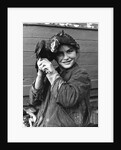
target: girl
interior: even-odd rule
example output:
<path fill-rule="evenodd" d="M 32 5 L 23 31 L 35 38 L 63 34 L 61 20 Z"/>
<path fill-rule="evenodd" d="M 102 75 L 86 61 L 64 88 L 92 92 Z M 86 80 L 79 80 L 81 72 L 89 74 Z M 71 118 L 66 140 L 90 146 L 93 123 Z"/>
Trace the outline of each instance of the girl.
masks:
<path fill-rule="evenodd" d="M 91 84 L 89 76 L 87 72 L 81 68 L 79 66 L 76 62 L 78 56 L 79 46 L 75 40 L 69 35 L 63 32 L 61 32 L 54 36 L 51 45 L 51 50 L 56 44 L 56 53 L 54 54 L 54 58 L 58 64 L 58 67 L 55 69 L 52 63 L 46 58 L 41 58 L 37 61 L 38 71 L 36 79 L 33 83 L 30 90 L 30 103 L 34 106 L 39 106 L 38 108 L 39 110 L 36 117 L 37 117 L 35 122 L 32 126 L 41 127 L 85 127 L 88 125 L 90 117 L 90 109 L 89 105 L 90 91 Z M 58 42 L 58 46 L 57 47 L 56 42 Z"/>

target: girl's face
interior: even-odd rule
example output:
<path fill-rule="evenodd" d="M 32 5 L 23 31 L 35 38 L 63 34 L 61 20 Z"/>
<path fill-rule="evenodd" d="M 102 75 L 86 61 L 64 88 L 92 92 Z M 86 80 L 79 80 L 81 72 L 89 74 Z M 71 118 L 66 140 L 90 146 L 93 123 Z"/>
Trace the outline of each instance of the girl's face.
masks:
<path fill-rule="evenodd" d="M 66 69 L 70 68 L 71 67 L 72 67 L 76 60 L 77 56 L 76 50 L 73 48 L 66 45 L 62 45 L 59 49 L 59 51 L 57 53 L 57 61 L 60 66 Z"/>

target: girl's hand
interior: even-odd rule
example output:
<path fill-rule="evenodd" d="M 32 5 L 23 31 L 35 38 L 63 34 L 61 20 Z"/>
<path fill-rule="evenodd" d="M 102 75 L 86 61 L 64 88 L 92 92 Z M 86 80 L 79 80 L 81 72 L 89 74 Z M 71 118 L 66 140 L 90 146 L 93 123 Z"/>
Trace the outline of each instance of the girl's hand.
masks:
<path fill-rule="evenodd" d="M 43 59 L 39 59 L 37 63 L 39 70 L 43 71 L 48 74 L 48 73 L 51 74 L 55 73 L 56 71 L 53 65 L 48 59 L 44 58 Z"/>
<path fill-rule="evenodd" d="M 44 58 L 42 60 L 41 58 L 38 62 L 38 68 L 44 72 L 46 73 L 46 77 L 47 77 L 51 85 L 53 85 L 54 81 L 59 77 L 60 77 L 60 76 L 56 70 L 55 69 L 53 65 L 48 59 Z"/>

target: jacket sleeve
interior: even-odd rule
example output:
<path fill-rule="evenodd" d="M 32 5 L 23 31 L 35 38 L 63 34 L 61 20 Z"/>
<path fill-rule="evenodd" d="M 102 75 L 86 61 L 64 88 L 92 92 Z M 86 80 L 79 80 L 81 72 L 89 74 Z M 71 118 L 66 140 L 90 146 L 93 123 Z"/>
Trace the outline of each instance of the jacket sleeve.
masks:
<path fill-rule="evenodd" d="M 41 104 L 42 101 L 44 101 L 46 94 L 48 88 L 44 88 L 50 86 L 48 85 L 49 83 L 46 78 L 43 83 L 38 90 L 36 89 L 35 88 L 35 81 L 32 83 L 29 93 L 30 104 L 34 105 L 35 106 Z"/>
<path fill-rule="evenodd" d="M 71 79 L 67 82 L 64 81 L 61 77 L 57 79 L 54 83 L 52 91 L 53 94 L 56 98 L 56 102 L 61 104 L 64 107 L 70 107 L 74 106 L 77 102 L 81 101 L 84 97 L 86 97 L 89 92 L 91 85 L 90 79 L 88 73 L 85 71 L 83 71 L 79 69 L 73 73 Z"/>

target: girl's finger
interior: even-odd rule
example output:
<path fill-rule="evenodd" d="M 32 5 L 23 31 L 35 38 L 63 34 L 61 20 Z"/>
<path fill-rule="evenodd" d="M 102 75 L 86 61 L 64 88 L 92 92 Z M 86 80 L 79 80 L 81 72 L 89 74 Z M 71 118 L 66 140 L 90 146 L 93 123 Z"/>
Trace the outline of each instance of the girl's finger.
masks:
<path fill-rule="evenodd" d="M 43 60 L 42 61 L 38 63 L 38 66 L 48 65 L 48 62 L 47 62 Z"/>
<path fill-rule="evenodd" d="M 38 66 L 40 70 L 43 70 L 43 66 L 44 68 L 45 66 L 46 65 L 42 64 Z"/>
<path fill-rule="evenodd" d="M 38 63 L 37 61 L 38 66 L 42 65 L 43 64 L 43 60 L 38 60 Z"/>
<path fill-rule="evenodd" d="M 43 58 L 39 58 L 39 61 L 43 60 L 41 59 Z"/>
<path fill-rule="evenodd" d="M 43 66 L 42 69 L 44 72 L 49 73 L 49 71 L 47 67 L 48 66 Z"/>

